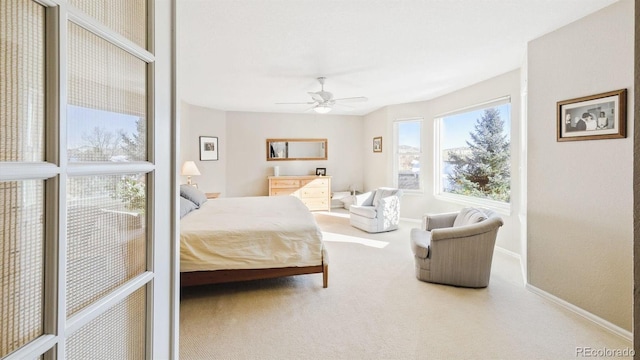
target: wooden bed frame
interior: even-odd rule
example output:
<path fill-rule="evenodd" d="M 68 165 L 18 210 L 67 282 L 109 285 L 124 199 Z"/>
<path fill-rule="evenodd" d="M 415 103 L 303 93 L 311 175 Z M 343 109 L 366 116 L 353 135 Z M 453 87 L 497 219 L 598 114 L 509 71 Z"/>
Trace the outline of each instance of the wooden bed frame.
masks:
<path fill-rule="evenodd" d="M 324 248 L 322 254 L 323 259 L 322 264 L 314 266 L 298 267 L 273 268 L 259 269 L 245 269 L 223 270 L 204 271 L 180 272 L 180 286 L 182 287 L 243 281 L 273 278 L 297 275 L 319 273 L 323 273 L 323 288 L 328 288 L 328 254 Z"/>

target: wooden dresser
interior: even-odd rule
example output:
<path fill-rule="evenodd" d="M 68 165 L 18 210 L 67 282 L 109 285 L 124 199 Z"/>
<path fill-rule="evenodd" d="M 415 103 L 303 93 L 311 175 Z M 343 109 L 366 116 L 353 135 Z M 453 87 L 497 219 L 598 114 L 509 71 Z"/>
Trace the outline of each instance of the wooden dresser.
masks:
<path fill-rule="evenodd" d="M 331 202 L 331 176 L 269 176 L 269 196 L 278 196 L 289 195 L 298 197 L 308 207 L 310 211 L 323 210 L 329 211 Z"/>

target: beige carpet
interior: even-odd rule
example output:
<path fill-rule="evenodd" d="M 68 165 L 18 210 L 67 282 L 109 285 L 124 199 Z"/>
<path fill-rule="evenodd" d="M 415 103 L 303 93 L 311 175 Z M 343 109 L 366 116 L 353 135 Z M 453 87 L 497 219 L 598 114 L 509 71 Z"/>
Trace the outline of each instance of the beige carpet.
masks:
<path fill-rule="evenodd" d="M 402 222 L 398 231 L 380 234 L 368 234 L 351 227 L 343 212 L 314 214 L 323 231 L 330 258 L 329 288 L 323 290 L 321 273 L 278 279 L 191 288 L 183 291 L 180 312 L 180 359 L 575 359 L 578 347 L 596 349 L 623 349 L 631 347 L 631 343 L 602 329 L 589 321 L 528 291 L 523 287 L 519 266 L 515 259 L 499 252 L 495 252 L 489 288 L 483 289 L 466 289 L 420 282 L 415 278 L 412 257 L 408 241 L 411 227 L 419 227 L 417 223 Z"/>

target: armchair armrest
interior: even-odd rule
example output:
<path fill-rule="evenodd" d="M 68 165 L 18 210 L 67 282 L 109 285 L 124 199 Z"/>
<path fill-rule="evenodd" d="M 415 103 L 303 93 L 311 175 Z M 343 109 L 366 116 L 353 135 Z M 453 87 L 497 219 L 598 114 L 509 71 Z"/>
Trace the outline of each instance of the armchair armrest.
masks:
<path fill-rule="evenodd" d="M 452 227 L 455 220 L 459 212 L 450 212 L 452 213 L 434 214 L 424 214 L 422 228 L 425 230 L 430 231 L 434 229 L 447 228 Z"/>
<path fill-rule="evenodd" d="M 376 208 L 376 212 L 388 215 L 390 211 L 391 212 L 399 212 L 399 197 L 395 195 L 391 195 L 380 199 Z"/>

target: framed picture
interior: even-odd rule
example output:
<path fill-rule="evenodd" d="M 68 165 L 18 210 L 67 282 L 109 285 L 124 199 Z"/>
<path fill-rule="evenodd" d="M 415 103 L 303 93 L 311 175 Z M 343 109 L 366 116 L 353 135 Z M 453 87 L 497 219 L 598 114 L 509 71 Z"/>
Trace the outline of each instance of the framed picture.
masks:
<path fill-rule="evenodd" d="M 557 102 L 557 141 L 567 141 L 626 138 L 626 99 L 627 89 L 613 91 L 579 98 Z"/>
<path fill-rule="evenodd" d="M 325 176 L 326 174 L 326 168 L 316 168 L 316 176 Z"/>
<path fill-rule="evenodd" d="M 200 136 L 199 140 L 200 142 L 200 160 L 204 161 L 219 160 L 218 153 L 218 137 Z"/>
<path fill-rule="evenodd" d="M 382 138 L 381 136 L 379 137 L 374 137 L 373 140 L 373 152 L 382 152 Z"/>

